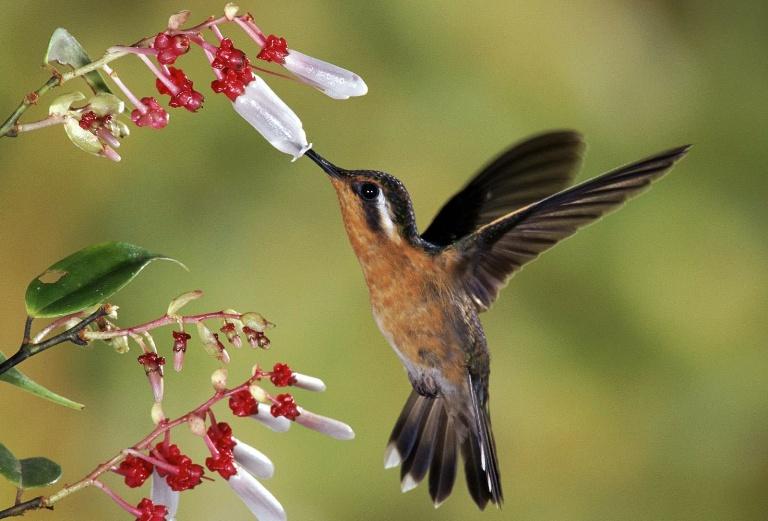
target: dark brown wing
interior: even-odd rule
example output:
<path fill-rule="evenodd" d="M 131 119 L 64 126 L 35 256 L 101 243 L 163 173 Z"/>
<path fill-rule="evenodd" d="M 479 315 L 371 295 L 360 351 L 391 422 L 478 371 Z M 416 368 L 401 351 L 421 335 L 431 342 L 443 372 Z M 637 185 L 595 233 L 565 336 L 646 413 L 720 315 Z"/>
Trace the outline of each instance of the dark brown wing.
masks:
<path fill-rule="evenodd" d="M 481 310 L 485 310 L 492 304 L 500 290 L 517 270 L 560 241 L 572 235 L 578 230 L 621 206 L 625 201 L 647 189 L 651 183 L 662 176 L 679 160 L 686 154 L 690 146 L 683 146 L 650 157 L 615 170 L 549 197 L 489 223 L 455 245 L 459 258 L 459 266 L 465 287 Z"/>
<path fill-rule="evenodd" d="M 581 135 L 572 131 L 555 131 L 536 136 L 511 147 L 490 163 L 444 205 L 430 225 L 422 235 L 422 239 L 439 246 L 446 246 L 473 232 L 478 228 L 500 217 L 557 192 L 569 185 L 578 168 L 584 147 Z"/>

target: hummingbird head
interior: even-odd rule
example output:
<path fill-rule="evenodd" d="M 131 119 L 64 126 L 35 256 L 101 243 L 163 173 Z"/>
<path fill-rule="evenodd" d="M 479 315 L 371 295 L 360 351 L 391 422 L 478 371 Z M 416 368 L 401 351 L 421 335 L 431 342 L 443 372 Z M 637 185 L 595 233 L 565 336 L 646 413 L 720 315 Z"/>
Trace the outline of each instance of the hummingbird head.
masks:
<path fill-rule="evenodd" d="M 414 245 L 422 242 L 417 232 L 414 213 L 410 197 L 403 184 L 395 177 L 383 172 L 371 170 L 348 170 L 337 167 L 311 149 L 306 153 L 329 177 L 339 199 L 343 219 L 349 235 L 353 242 L 358 241 L 381 244 L 393 242 L 398 243 L 404 240 Z"/>

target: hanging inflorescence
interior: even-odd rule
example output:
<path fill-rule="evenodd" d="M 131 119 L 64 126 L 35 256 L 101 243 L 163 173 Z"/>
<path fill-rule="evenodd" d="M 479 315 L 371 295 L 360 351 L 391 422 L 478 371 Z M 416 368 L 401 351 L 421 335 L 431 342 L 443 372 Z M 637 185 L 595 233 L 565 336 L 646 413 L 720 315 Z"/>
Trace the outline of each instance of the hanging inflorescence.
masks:
<path fill-rule="evenodd" d="M 202 51 L 210 65 L 213 78 L 209 85 L 213 92 L 223 94 L 232 102 L 234 109 L 277 149 L 298 158 L 311 147 L 299 118 L 255 71 L 301 82 L 317 89 L 334 99 L 346 99 L 367 94 L 367 86 L 359 76 L 347 70 L 289 48 L 285 38 L 262 32 L 251 14 L 239 15 L 237 6 L 227 3 L 224 16 L 209 19 L 192 27 L 184 28 L 191 13 L 184 11 L 171 16 L 166 29 L 133 45 L 110 47 L 104 57 L 65 74 L 55 71 L 55 76 L 20 107 L 0 128 L 0 136 L 11 136 L 49 126 L 62 124 L 72 142 L 85 151 L 117 161 L 121 159 L 116 150 L 120 145 L 120 139 L 129 135 L 129 127 L 117 117 L 126 110 L 124 99 L 112 93 L 103 81 L 88 81 L 94 92 L 89 98 L 79 92 L 59 96 L 50 104 L 48 117 L 41 121 L 21 124 L 18 119 L 27 106 L 40 102 L 38 93 L 75 78 L 101 71 L 111 79 L 131 106 L 130 119 L 136 126 L 162 130 L 170 123 L 169 113 L 155 96 L 135 93 L 109 64 L 120 57 L 133 54 L 144 63 L 156 78 L 155 87 L 160 96 L 167 96 L 167 106 L 196 112 L 202 108 L 206 97 L 179 65 L 180 58 L 195 50 Z M 260 48 L 254 60 L 280 65 L 289 72 L 285 74 L 254 65 L 244 50 L 238 49 L 221 29 L 232 26 L 242 31 Z M 72 65 L 62 57 L 70 54 L 61 51 L 61 47 L 79 45 L 69 33 L 59 28 L 52 38 L 47 60 Z"/>
<path fill-rule="evenodd" d="M 223 479 L 260 521 L 279 521 L 287 519 L 280 502 L 258 481 L 272 477 L 275 466 L 265 454 L 233 435 L 233 425 L 216 418 L 213 409 L 220 402 L 225 401 L 234 417 L 254 419 L 276 432 L 286 432 L 293 422 L 343 441 L 354 438 L 354 431 L 344 423 L 309 411 L 300 406 L 287 388 L 324 391 L 326 386 L 320 379 L 295 372 L 286 363 L 277 363 L 269 370 L 255 365 L 246 381 L 232 387 L 227 384 L 230 355 L 224 342 L 239 349 L 244 345 L 243 338 L 253 349 L 269 349 L 271 342 L 265 333 L 275 325 L 256 312 L 240 313 L 232 309 L 192 315 L 181 315 L 182 307 L 201 297 L 203 293 L 198 290 L 183 294 L 172 300 L 165 314 L 148 322 L 129 327 L 117 326 L 118 307 L 108 304 L 102 305 L 96 313 L 89 315 L 82 311 L 58 318 L 30 340 L 38 344 L 55 335 L 59 329 L 81 328 L 77 338 L 84 345 L 96 340 L 105 341 L 120 353 L 128 353 L 132 343 L 142 351 L 137 358 L 150 386 L 154 403 L 150 413 L 155 427 L 147 436 L 97 468 L 80 481 L 69 485 L 56 495 L 42 499 L 36 507 L 51 506 L 59 498 L 87 486 L 94 486 L 107 494 L 122 508 L 140 521 L 170 521 L 176 518 L 181 493 L 196 488 L 215 475 Z M 168 419 L 163 412 L 165 359 L 155 340 L 158 329 L 172 327 L 167 343 L 175 370 L 181 371 L 191 341 L 195 335 L 205 351 L 222 365 L 210 375 L 214 394 L 191 411 L 175 419 Z M 128 488 L 142 487 L 151 480 L 151 493 L 136 505 L 131 505 L 114 489 L 104 482 L 103 477 L 111 472 L 120 476 Z M 184 425 L 206 446 L 209 455 L 202 461 L 194 461 L 173 433 Z M 280 391 L 270 392 L 262 385 L 267 383 Z M 192 325 L 194 336 L 185 329 Z"/>

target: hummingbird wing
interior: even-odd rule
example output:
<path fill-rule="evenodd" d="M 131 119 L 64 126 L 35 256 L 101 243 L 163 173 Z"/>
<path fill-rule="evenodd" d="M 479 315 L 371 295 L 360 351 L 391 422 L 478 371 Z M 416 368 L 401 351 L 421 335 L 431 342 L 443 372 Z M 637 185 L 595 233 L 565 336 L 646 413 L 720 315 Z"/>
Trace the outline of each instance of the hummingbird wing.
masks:
<path fill-rule="evenodd" d="M 507 280 L 524 265 L 562 240 L 611 211 L 620 207 L 625 201 L 647 189 L 651 183 L 665 174 L 690 149 L 689 145 L 669 150 L 617 169 L 558 193 L 493 221 L 458 242 L 453 247 L 459 255 L 458 266 L 466 289 L 481 310 L 488 309 Z"/>
<path fill-rule="evenodd" d="M 446 246 L 471 233 L 479 227 L 520 208 L 563 189 L 570 183 L 579 166 L 584 145 L 581 135 L 572 131 L 555 131 L 532 137 L 511 147 L 496 158 L 484 168 L 459 192 L 454 195 L 441 209 L 433 221 L 422 235 L 422 239 L 439 246 Z"/>

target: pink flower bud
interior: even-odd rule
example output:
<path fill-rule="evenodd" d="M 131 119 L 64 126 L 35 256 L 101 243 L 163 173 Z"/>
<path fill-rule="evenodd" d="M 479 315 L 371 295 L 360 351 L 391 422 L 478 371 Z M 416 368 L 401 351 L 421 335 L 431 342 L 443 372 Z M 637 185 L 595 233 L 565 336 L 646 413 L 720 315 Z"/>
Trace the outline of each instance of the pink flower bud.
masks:
<path fill-rule="evenodd" d="M 165 363 L 164 357 L 160 357 L 154 352 L 149 352 L 143 354 L 138 357 L 138 362 L 143 366 L 153 392 L 155 402 L 161 402 L 163 397 L 163 392 L 164 388 L 163 383 L 163 374 L 162 367 Z"/>

